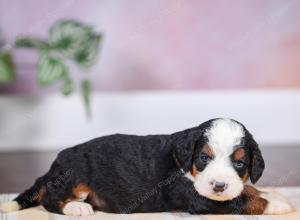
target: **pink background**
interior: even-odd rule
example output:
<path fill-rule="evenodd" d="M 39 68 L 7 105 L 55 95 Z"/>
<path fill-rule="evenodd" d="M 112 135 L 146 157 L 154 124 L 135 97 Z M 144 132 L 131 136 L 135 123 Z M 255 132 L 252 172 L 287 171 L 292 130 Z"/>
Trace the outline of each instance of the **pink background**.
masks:
<path fill-rule="evenodd" d="M 32 35 L 46 37 L 49 27 L 60 18 L 74 18 L 92 25 L 97 31 L 101 31 L 104 35 L 103 43 L 97 64 L 86 73 L 72 67 L 70 71 L 74 79 L 80 79 L 88 74 L 92 79 L 94 89 L 100 91 L 155 90 L 179 90 L 273 88 L 299 88 L 300 82 L 300 0 L 233 0 L 229 1 L 193 0 L 128 0 L 124 1 L 96 0 L 68 0 L 64 1 L 54 0 L 49 1 L 33 0 L 20 1 L 16 0 L 0 0 L 0 29 L 8 47 L 17 35 Z M 38 92 L 56 91 L 54 87 L 44 90 L 36 86 L 35 66 L 36 60 L 35 52 L 21 50 L 13 52 L 16 60 L 18 80 L 13 86 L 0 86 L 0 92 L 11 93 L 34 94 Z"/>

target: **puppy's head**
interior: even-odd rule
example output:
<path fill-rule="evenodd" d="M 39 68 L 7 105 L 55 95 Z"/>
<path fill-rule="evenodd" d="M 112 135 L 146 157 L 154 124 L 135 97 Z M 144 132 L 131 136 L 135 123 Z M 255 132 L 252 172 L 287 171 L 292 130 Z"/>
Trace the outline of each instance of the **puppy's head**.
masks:
<path fill-rule="evenodd" d="M 246 128 L 240 123 L 231 119 L 213 119 L 202 124 L 198 127 L 173 134 L 174 154 L 174 158 L 178 166 L 185 172 L 185 176 L 191 180 L 199 194 L 213 200 L 222 201 L 230 200 L 240 195 L 244 187 L 244 183 L 250 178 L 252 183 L 256 183 L 263 173 L 264 167 L 264 161 L 257 144 Z"/>

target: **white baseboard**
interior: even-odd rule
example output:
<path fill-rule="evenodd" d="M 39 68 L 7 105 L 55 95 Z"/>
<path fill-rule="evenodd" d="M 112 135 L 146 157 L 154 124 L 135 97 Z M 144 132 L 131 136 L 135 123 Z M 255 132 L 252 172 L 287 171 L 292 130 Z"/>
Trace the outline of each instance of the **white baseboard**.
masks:
<path fill-rule="evenodd" d="M 15 150 L 56 150 L 71 146 L 105 134 L 118 133 L 145 134 L 170 133 L 194 126 L 211 118 L 220 117 L 229 117 L 240 121 L 246 125 L 256 138 L 259 143 L 264 146 L 269 145 L 300 145 L 300 90 L 282 90 L 254 91 L 243 91 L 179 92 L 148 92 L 126 93 L 99 93 L 93 95 L 92 104 L 92 119 L 87 121 L 80 97 L 75 95 L 68 98 L 58 95 L 51 95 L 40 97 L 0 96 L 0 151 Z"/>

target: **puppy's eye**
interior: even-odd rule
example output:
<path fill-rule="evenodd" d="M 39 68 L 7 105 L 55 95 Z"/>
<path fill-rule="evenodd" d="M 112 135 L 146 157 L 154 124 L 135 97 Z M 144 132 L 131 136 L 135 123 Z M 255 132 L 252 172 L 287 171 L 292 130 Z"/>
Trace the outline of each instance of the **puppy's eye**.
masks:
<path fill-rule="evenodd" d="M 244 166 L 244 162 L 240 160 L 241 161 L 236 161 L 234 162 L 234 166 L 238 168 L 242 168 Z"/>
<path fill-rule="evenodd" d="M 210 159 L 208 155 L 204 154 L 203 153 L 200 157 L 200 159 L 203 163 L 207 163 Z"/>

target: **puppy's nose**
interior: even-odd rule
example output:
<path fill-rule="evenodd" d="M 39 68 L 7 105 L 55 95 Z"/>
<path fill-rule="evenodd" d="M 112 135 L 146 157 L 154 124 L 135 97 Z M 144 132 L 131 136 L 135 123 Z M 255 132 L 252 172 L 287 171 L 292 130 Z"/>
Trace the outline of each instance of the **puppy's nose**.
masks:
<path fill-rule="evenodd" d="M 214 184 L 213 190 L 216 192 L 222 192 L 225 190 L 226 186 L 228 185 L 223 182 L 217 182 L 217 180 Z"/>

